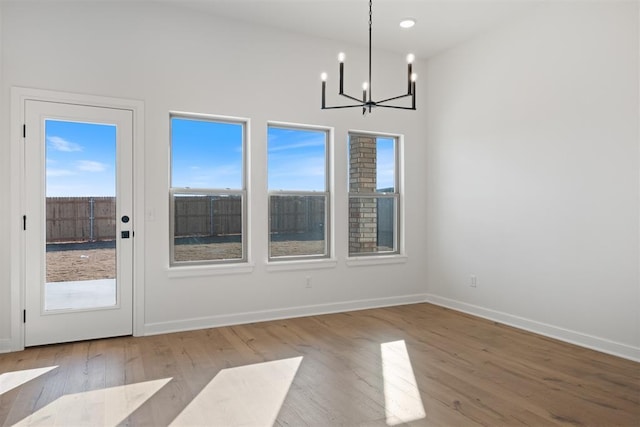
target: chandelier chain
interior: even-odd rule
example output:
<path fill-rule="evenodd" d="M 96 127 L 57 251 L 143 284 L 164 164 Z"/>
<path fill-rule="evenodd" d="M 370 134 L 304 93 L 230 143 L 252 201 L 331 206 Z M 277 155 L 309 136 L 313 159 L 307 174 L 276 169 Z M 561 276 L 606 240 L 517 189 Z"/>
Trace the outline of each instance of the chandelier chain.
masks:
<path fill-rule="evenodd" d="M 368 88 L 368 100 L 371 101 L 372 99 L 372 93 L 371 95 L 372 89 L 372 0 L 369 0 L 369 53 Z"/>

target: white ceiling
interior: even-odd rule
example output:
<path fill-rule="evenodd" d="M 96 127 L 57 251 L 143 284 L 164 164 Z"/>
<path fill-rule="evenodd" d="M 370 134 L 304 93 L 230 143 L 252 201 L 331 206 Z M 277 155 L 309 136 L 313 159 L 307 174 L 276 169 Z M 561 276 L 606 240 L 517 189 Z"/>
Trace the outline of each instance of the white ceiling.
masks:
<path fill-rule="evenodd" d="M 519 17 L 544 3 L 537 0 L 373 0 L 373 48 L 402 53 L 412 52 L 422 60 L 462 42 L 484 31 Z M 271 26 L 293 32 L 366 46 L 368 42 L 368 21 L 369 5 L 367 0 L 164 0 L 169 3 L 183 5 L 200 11 L 259 25 Z M 409 30 L 399 28 L 400 20 L 407 17 L 415 18 L 417 25 Z"/>

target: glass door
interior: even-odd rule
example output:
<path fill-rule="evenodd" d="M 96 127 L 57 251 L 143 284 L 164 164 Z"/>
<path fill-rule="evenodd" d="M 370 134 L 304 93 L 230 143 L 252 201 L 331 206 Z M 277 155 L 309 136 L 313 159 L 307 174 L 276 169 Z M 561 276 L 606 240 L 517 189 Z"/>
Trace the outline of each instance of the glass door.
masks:
<path fill-rule="evenodd" d="M 26 101 L 25 175 L 26 195 L 26 289 L 25 346 L 132 334 L 132 268 L 133 222 L 130 217 L 132 206 L 132 111 L 125 110 L 37 101 Z"/>

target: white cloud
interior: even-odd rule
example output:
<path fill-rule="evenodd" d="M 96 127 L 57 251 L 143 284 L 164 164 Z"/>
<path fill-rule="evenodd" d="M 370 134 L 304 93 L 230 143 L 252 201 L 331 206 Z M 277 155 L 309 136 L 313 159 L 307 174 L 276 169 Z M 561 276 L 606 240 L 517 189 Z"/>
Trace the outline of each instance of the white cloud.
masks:
<path fill-rule="evenodd" d="M 95 161 L 86 160 L 82 160 L 77 162 L 77 169 L 82 171 L 89 172 L 102 172 L 106 170 L 108 166 L 106 164 Z"/>
<path fill-rule="evenodd" d="M 51 136 L 47 138 L 47 139 L 52 149 L 57 151 L 66 152 L 75 152 L 83 150 L 82 146 L 76 143 L 68 141 L 60 137 L 55 136 Z"/>
<path fill-rule="evenodd" d="M 317 147 L 325 145 L 325 141 L 316 138 L 313 140 L 296 142 L 284 145 L 274 146 L 270 146 L 268 151 L 271 153 L 280 151 L 296 149 L 300 148 Z"/>
<path fill-rule="evenodd" d="M 181 178 L 193 187 L 208 188 L 235 188 L 233 189 L 241 188 L 242 178 L 242 173 L 240 168 L 235 165 L 221 165 L 217 167 L 209 169 L 204 169 L 197 167 L 191 167 L 193 173 Z"/>
<path fill-rule="evenodd" d="M 75 174 L 73 171 L 64 169 L 57 169 L 47 168 L 46 172 L 46 176 L 49 177 L 55 177 L 70 176 Z"/>

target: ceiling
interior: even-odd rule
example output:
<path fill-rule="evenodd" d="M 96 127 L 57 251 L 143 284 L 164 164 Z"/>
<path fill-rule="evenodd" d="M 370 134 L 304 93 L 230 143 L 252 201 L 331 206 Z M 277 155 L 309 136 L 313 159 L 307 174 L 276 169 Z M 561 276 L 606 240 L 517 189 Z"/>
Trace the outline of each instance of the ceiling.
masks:
<path fill-rule="evenodd" d="M 373 5 L 373 48 L 402 53 L 412 52 L 419 58 L 424 59 L 456 45 L 496 26 L 504 24 L 525 14 L 544 3 L 538 0 L 374 0 Z M 368 22 L 369 6 L 367 0 L 164 0 L 167 2 L 257 25 L 269 26 L 297 33 L 367 46 L 368 41 Z M 400 29 L 399 21 L 408 17 L 414 18 L 417 23 L 412 29 Z"/>

